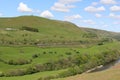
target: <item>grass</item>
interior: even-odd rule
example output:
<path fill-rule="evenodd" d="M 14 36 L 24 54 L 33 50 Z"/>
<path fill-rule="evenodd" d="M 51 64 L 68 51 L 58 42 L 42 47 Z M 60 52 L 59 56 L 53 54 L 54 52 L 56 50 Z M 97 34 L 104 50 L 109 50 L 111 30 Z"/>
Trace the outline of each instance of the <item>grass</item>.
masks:
<path fill-rule="evenodd" d="M 23 59 L 27 60 L 31 60 L 33 61 L 29 64 L 19 65 L 10 65 L 0 61 L 0 72 L 3 72 L 8 71 L 14 69 L 22 69 L 27 68 L 33 65 L 38 64 L 42 64 L 51 61 L 56 61 L 60 59 L 66 58 L 70 56 L 81 54 L 88 53 L 92 55 L 106 51 L 104 50 L 113 49 L 119 49 L 119 45 L 120 43 L 117 41 L 119 36 L 119 33 L 115 33 L 106 31 L 93 29 L 81 28 L 77 27 L 76 25 L 69 22 L 64 21 L 60 21 L 52 20 L 35 16 L 19 16 L 21 17 L 4 18 L 0 18 L 0 59 L 5 60 L 3 61 L 7 62 L 11 60 L 18 61 L 19 59 L 23 60 Z M 60 70 L 58 71 L 49 71 L 41 72 L 30 75 L 21 76 L 15 77 L 0 77 L 0 80 L 37 80 L 38 78 L 50 75 L 55 75 L 65 70 Z M 21 28 L 24 26 L 34 28 L 38 30 L 40 31 L 38 32 L 34 32 L 25 30 L 21 30 Z M 39 56 L 35 58 L 32 57 L 37 54 Z M 96 44 L 101 43 L 102 41 L 103 45 L 98 45 Z M 7 30 L 8 28 L 13 30 Z M 72 53 L 70 54 L 65 54 L 67 53 Z"/>
<path fill-rule="evenodd" d="M 17 60 L 19 58 L 27 59 L 31 59 L 33 54 L 40 54 L 40 56 L 34 59 L 33 58 L 33 62 L 31 64 L 19 65 L 11 65 L 5 64 L 2 62 L 0 62 L 0 70 L 1 72 L 8 71 L 14 69 L 22 69 L 30 66 L 36 64 L 41 64 L 45 63 L 49 61 L 54 61 L 58 60 L 62 58 L 66 58 L 66 57 L 78 54 L 81 54 L 88 53 L 92 55 L 99 53 L 101 53 L 103 51 L 110 49 L 119 49 L 119 44 L 120 44 L 119 42 L 116 42 L 112 43 L 107 43 L 103 45 L 99 46 L 97 45 L 92 47 L 84 48 L 78 48 L 80 47 L 72 48 L 67 47 L 65 48 L 47 48 L 31 47 L 4 47 L 6 46 L 2 47 L 1 45 L 0 50 L 0 56 L 1 54 L 0 58 L 5 60 L 9 60 L 12 59 Z M 43 76 L 43 74 L 46 76 L 50 74 L 54 74 L 53 75 L 57 73 L 55 72 L 59 73 L 59 71 L 49 71 L 47 72 L 42 72 L 30 75 L 26 75 L 21 77 L 5 77 L 1 78 L 3 77 L 0 78 L 2 80 L 18 80 L 18 78 L 21 80 L 29 79 L 32 80 L 36 80 L 36 77 L 37 79 L 39 74 L 39 78 L 41 76 Z M 71 52 L 72 54 L 70 55 L 64 54 L 67 52 Z M 80 52 L 78 53 L 74 52 L 74 50 Z M 46 53 L 47 54 L 43 54 L 44 50 Z M 55 55 L 54 53 L 55 51 L 56 53 Z M 22 54 L 21 52 L 22 49 Z M 49 53 L 52 52 L 53 52 L 53 53 Z"/>
<path fill-rule="evenodd" d="M 104 38 L 110 37 L 108 38 L 115 38 L 112 36 L 116 35 L 120 35 L 117 33 L 109 32 L 105 31 L 92 29 L 80 28 L 76 26 L 76 25 L 69 22 L 64 21 L 60 21 L 52 20 L 35 16 L 19 16 L 21 17 L 5 18 L 0 18 L 0 44 L 3 45 L 26 45 L 34 45 L 38 44 L 47 45 L 52 45 L 53 47 L 53 43 L 57 45 L 58 47 L 58 44 L 65 44 L 65 43 L 77 45 L 81 45 L 80 40 L 88 45 L 87 43 L 89 43 L 93 44 L 94 41 L 94 44 L 100 41 Z M 23 26 L 35 28 L 39 30 L 39 32 L 33 32 L 25 30 L 21 30 L 21 29 Z M 7 30 L 7 28 L 13 29 L 11 30 Z"/>
<path fill-rule="evenodd" d="M 41 64 L 49 61 L 55 61 L 61 58 L 63 58 L 69 56 L 64 53 L 70 50 L 69 48 L 47 48 L 43 49 L 45 48 L 33 47 L 16 47 L 18 48 L 14 47 L 0 47 L 1 52 L 0 55 L 1 55 L 0 58 L 5 60 L 8 61 L 12 59 L 17 60 L 22 58 L 25 59 L 32 59 L 32 56 L 35 54 L 39 54 L 41 55 L 37 58 L 33 59 L 33 62 L 31 64 L 21 65 L 16 66 L 4 64 L 1 62 L 0 63 L 2 66 L 1 66 L 0 70 L 6 70 L 12 68 L 17 68 L 21 67 L 19 68 L 23 67 L 22 68 L 32 65 L 39 63 Z M 21 49 L 23 52 L 24 53 L 20 53 Z M 7 65 L 6 66 L 5 68 L 3 65 Z M 46 54 L 43 53 L 46 52 Z M 51 52 L 53 53 L 50 53 Z M 54 53 L 55 52 L 57 53 Z M 2 67 L 3 66 L 3 68 Z"/>

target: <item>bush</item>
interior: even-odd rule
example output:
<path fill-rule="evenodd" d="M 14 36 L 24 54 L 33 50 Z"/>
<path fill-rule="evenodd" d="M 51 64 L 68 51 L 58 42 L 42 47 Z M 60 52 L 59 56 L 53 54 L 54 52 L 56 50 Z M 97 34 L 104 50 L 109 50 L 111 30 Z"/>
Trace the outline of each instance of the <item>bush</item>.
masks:
<path fill-rule="evenodd" d="M 97 34 L 96 34 L 92 32 L 88 32 L 88 33 L 83 34 L 83 37 L 88 38 L 97 38 L 98 37 Z"/>
<path fill-rule="evenodd" d="M 40 56 L 38 54 L 34 54 L 33 56 L 32 54 L 32 58 L 36 58 Z"/>
<path fill-rule="evenodd" d="M 48 53 L 44 51 L 43 54 L 44 54 Z"/>
<path fill-rule="evenodd" d="M 64 53 L 67 55 L 71 55 L 73 53 L 69 52 Z"/>
<path fill-rule="evenodd" d="M 13 65 L 22 65 L 31 63 L 33 61 L 30 59 L 31 60 L 19 59 L 18 60 L 14 61 L 16 60 L 10 60 L 9 59 L 8 64 Z"/>
<path fill-rule="evenodd" d="M 37 72 L 39 71 L 35 68 L 37 67 L 31 66 L 26 69 L 26 74 L 32 74 Z"/>
<path fill-rule="evenodd" d="M 0 77 L 3 77 L 4 76 L 3 72 L 0 72 Z"/>
<path fill-rule="evenodd" d="M 40 31 L 36 28 L 34 28 L 26 26 L 22 26 L 21 30 L 24 30 L 34 32 L 38 32 Z"/>
<path fill-rule="evenodd" d="M 25 71 L 26 70 L 18 69 L 16 70 L 12 70 L 4 73 L 4 76 L 8 77 L 15 76 L 21 76 L 26 74 Z"/>
<path fill-rule="evenodd" d="M 102 42 L 98 43 L 98 45 L 105 45 L 103 44 L 105 43 Z"/>

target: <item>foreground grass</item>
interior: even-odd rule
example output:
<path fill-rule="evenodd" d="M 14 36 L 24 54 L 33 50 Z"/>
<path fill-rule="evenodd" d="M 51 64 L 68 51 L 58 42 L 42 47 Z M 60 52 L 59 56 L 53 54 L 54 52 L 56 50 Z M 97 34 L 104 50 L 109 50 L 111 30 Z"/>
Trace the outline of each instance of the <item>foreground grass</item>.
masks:
<path fill-rule="evenodd" d="M 87 73 L 83 74 L 70 77 L 66 78 L 65 78 L 61 79 L 63 78 L 57 79 L 53 79 L 56 80 L 120 80 L 120 75 L 119 77 L 120 73 L 120 64 L 117 65 L 107 70 L 98 72 L 91 73 Z"/>

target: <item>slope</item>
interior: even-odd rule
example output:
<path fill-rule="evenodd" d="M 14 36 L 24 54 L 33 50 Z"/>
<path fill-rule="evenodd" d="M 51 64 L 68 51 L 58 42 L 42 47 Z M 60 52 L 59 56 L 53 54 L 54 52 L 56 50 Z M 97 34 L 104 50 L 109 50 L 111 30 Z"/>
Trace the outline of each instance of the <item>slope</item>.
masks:
<path fill-rule="evenodd" d="M 85 44 L 94 43 L 92 42 L 97 43 L 101 41 L 105 38 L 112 38 L 112 36 L 110 35 L 116 34 L 118 33 L 106 32 L 108 31 L 97 30 L 81 28 L 78 27 L 74 24 L 69 22 L 63 21 L 52 20 L 35 16 L 18 16 L 20 17 L 4 18 L 0 18 L 0 44 L 3 45 L 34 45 L 45 46 L 49 46 L 54 44 L 55 45 L 70 45 Z M 104 33 L 106 34 L 103 34 Z"/>

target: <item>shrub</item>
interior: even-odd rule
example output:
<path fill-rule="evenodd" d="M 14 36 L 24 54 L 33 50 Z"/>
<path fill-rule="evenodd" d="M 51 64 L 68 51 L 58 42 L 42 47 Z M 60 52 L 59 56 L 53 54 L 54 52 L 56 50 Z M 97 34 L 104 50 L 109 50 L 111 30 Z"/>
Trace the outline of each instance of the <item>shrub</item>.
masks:
<path fill-rule="evenodd" d="M 25 30 L 33 32 L 38 32 L 40 31 L 36 28 L 34 28 L 26 26 L 22 26 L 21 30 Z"/>
<path fill-rule="evenodd" d="M 3 72 L 0 72 L 0 77 L 3 77 L 4 76 Z"/>
<path fill-rule="evenodd" d="M 13 65 L 22 65 L 31 63 L 33 61 L 30 59 L 31 60 L 19 59 L 18 60 L 14 61 L 16 60 L 10 60 L 9 59 L 8 64 Z"/>
<path fill-rule="evenodd" d="M 25 70 L 19 69 L 15 70 L 12 70 L 4 73 L 4 76 L 8 77 L 13 76 L 20 76 L 25 75 Z"/>
<path fill-rule="evenodd" d="M 44 54 L 48 53 L 44 51 L 43 54 Z"/>
<path fill-rule="evenodd" d="M 54 53 L 55 54 L 57 54 L 56 50 Z"/>
<path fill-rule="evenodd" d="M 105 43 L 102 42 L 98 43 L 98 45 L 105 45 L 103 44 Z"/>
<path fill-rule="evenodd" d="M 97 34 L 96 34 L 92 32 L 88 32 L 88 33 L 83 34 L 83 37 L 88 38 L 94 38 L 98 37 Z"/>
<path fill-rule="evenodd" d="M 32 58 L 36 58 L 40 56 L 38 54 L 34 54 L 33 56 L 32 54 Z"/>
<path fill-rule="evenodd" d="M 81 52 L 77 51 L 75 52 L 78 54 Z"/>
<path fill-rule="evenodd" d="M 73 53 L 69 52 L 64 53 L 67 55 L 71 55 Z"/>
<path fill-rule="evenodd" d="M 39 71 L 35 68 L 37 67 L 33 67 L 31 66 L 26 69 L 26 74 L 32 74 L 37 72 Z"/>

